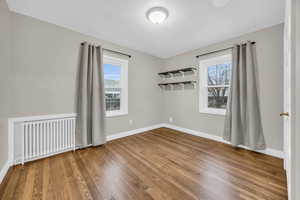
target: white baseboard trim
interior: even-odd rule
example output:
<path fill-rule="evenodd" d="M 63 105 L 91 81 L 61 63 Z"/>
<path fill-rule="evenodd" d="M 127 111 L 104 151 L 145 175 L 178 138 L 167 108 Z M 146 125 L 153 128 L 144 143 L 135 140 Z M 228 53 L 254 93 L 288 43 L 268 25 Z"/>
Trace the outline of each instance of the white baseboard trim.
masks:
<path fill-rule="evenodd" d="M 170 124 L 164 124 L 164 127 L 172 129 L 179 131 L 196 136 L 205 138 L 216 141 L 224 143 L 228 143 L 229 144 L 228 142 L 224 141 L 221 137 L 206 133 L 193 130 L 185 128 Z"/>
<path fill-rule="evenodd" d="M 164 123 L 166 124 L 162 124 L 163 126 L 164 127 L 172 129 L 179 131 L 196 136 L 197 136 L 209 139 L 220 142 L 228 144 L 230 144 L 229 142 L 224 140 L 222 137 L 213 135 L 211 134 L 201 132 L 185 128 L 184 128 L 170 124 Z M 241 148 L 243 148 L 249 150 L 254 151 L 268 155 L 279 158 L 283 159 L 284 157 L 284 152 L 282 151 L 277 150 L 268 148 L 264 150 L 253 150 L 245 146 L 241 145 L 238 146 Z"/>
<path fill-rule="evenodd" d="M 2 168 L 0 172 L 0 184 L 1 184 L 8 171 L 10 167 L 10 163 L 8 160 Z"/>
<path fill-rule="evenodd" d="M 141 133 L 151 130 L 159 128 L 164 127 L 164 124 L 159 124 L 155 125 L 142 128 L 132 130 L 118 133 L 110 135 L 109 134 L 106 138 L 108 142 L 109 141 L 125 137 Z"/>

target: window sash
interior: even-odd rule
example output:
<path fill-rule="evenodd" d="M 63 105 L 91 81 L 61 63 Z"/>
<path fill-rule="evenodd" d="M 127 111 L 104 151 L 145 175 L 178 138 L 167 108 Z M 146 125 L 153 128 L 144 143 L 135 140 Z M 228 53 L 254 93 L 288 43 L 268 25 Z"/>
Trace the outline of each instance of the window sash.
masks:
<path fill-rule="evenodd" d="M 104 65 L 105 64 L 109 64 L 122 67 L 121 68 L 120 85 L 118 88 L 120 88 L 120 108 L 121 109 L 117 110 L 106 111 L 106 116 L 109 117 L 119 116 L 128 114 L 128 60 L 118 58 L 110 56 L 104 55 L 103 58 L 103 67 Z M 105 109 L 107 105 L 106 104 L 106 97 L 105 100 Z M 106 88 L 104 85 L 104 87 L 104 91 Z M 106 91 L 105 91 L 105 95 L 107 94 Z"/>
<path fill-rule="evenodd" d="M 199 70 L 200 74 L 199 75 L 199 112 L 201 113 L 212 114 L 221 115 L 225 115 L 226 111 L 226 109 L 208 107 L 208 97 L 209 99 L 208 93 L 208 89 L 211 88 L 229 88 L 230 90 L 230 84 L 214 85 L 208 85 L 208 67 L 225 63 L 232 63 L 232 57 L 231 53 L 203 60 L 200 61 Z"/>
<path fill-rule="evenodd" d="M 118 111 L 122 110 L 121 109 L 121 105 L 122 91 L 120 88 L 109 88 L 112 89 L 118 89 L 114 91 L 114 90 L 109 91 L 105 90 L 105 107 L 107 112 Z"/>

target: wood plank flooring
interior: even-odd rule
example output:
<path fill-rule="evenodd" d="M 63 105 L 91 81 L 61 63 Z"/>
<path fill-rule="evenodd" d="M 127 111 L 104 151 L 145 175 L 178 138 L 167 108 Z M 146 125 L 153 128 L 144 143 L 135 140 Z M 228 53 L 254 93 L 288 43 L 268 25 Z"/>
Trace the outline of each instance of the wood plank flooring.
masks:
<path fill-rule="evenodd" d="M 188 200 L 192 199 L 211 200 L 265 199 L 272 200 L 282 200 L 287 199 L 286 179 L 282 160 L 261 154 L 231 147 L 231 146 L 165 128 L 161 128 L 110 142 L 100 147 L 86 149 L 67 153 L 17 166 L 11 169 L 0 187 L 0 199 L 18 199 L 22 200 L 41 199 L 53 200 L 60 199 L 78 200 L 83 199 L 128 200 L 146 200 L 150 199 L 169 200 Z"/>

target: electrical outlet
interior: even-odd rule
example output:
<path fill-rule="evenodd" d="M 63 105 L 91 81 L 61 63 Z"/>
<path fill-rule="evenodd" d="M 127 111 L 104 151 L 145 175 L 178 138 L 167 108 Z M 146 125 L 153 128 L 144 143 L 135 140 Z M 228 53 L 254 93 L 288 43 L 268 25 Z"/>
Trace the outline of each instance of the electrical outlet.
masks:
<path fill-rule="evenodd" d="M 173 117 L 169 117 L 169 122 L 172 123 L 173 121 Z"/>
<path fill-rule="evenodd" d="M 129 120 L 129 124 L 132 125 L 133 124 L 133 120 Z"/>

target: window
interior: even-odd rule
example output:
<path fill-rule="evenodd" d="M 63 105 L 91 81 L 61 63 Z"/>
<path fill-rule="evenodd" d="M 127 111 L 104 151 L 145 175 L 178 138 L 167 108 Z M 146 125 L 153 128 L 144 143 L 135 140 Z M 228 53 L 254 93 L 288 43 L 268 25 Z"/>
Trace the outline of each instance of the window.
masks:
<path fill-rule="evenodd" d="M 110 117 L 113 116 L 125 115 L 128 114 L 128 60 L 122 59 L 104 55 L 103 57 L 104 77 L 105 98 L 106 116 Z"/>
<path fill-rule="evenodd" d="M 231 54 L 225 54 L 227 55 L 217 56 L 206 59 L 200 61 L 200 73 L 199 90 L 200 88 L 199 97 L 199 110 L 201 113 L 216 114 L 225 115 L 228 97 L 231 78 L 232 56 Z"/>

